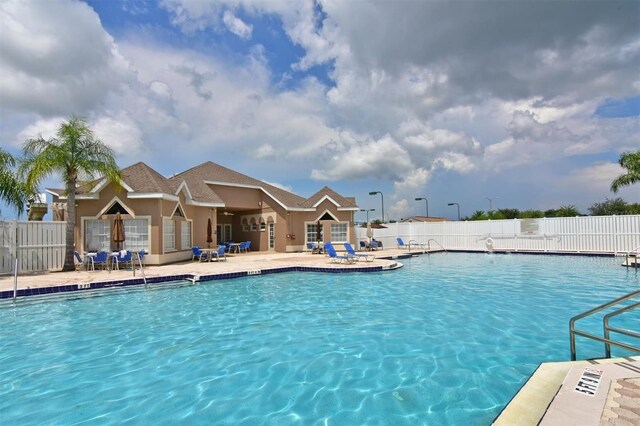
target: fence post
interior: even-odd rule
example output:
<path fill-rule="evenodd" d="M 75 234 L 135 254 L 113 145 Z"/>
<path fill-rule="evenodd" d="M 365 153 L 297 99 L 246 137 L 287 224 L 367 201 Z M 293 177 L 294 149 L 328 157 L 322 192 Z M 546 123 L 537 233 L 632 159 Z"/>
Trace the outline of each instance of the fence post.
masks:
<path fill-rule="evenodd" d="M 616 215 L 613 215 L 612 218 L 613 218 L 614 226 L 614 257 L 618 252 L 618 247 L 619 249 L 618 240 L 618 222 L 616 219 Z"/>
<path fill-rule="evenodd" d="M 581 248 L 580 242 L 579 227 L 579 223 L 578 216 L 574 216 L 574 239 L 576 247 L 576 252 L 581 252 L 580 248 Z"/>

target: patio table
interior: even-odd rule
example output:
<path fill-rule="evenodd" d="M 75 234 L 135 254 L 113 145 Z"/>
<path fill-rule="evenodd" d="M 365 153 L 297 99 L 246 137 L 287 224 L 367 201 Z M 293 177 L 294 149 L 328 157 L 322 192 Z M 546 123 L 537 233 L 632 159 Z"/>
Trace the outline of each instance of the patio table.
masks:
<path fill-rule="evenodd" d="M 239 253 L 239 250 L 241 243 L 230 243 L 229 246 L 229 251 L 230 253 L 233 252 Z"/>

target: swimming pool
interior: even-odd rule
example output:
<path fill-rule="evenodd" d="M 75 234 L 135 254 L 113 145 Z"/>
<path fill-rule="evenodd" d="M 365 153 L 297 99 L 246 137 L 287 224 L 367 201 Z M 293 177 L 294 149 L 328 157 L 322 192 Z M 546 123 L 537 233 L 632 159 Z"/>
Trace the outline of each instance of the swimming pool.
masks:
<path fill-rule="evenodd" d="M 137 423 L 242 424 L 372 424 L 489 424 L 541 361 L 569 360 L 568 321 L 572 315 L 640 287 L 640 275 L 619 266 L 620 259 L 553 256 L 463 254 L 439 254 L 403 260 L 404 267 L 395 272 L 342 274 L 286 273 L 146 291 L 105 291 L 102 297 L 67 296 L 50 301 L 0 305 L 3 326 L 0 330 L 0 411 L 5 424 Z M 602 356 L 601 347 L 579 339 L 579 357 Z M 617 323 L 637 324 L 637 317 L 627 317 Z M 580 327 L 601 326 L 596 319 Z"/>

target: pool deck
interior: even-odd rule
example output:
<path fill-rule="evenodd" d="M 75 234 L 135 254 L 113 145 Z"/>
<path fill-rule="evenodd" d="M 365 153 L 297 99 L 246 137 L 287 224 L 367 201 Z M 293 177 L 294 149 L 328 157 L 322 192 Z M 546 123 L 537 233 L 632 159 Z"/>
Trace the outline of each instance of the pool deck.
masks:
<path fill-rule="evenodd" d="M 640 355 L 634 357 L 542 363 L 496 419 L 493 424 L 497 426 L 542 425 L 549 426 L 586 425 L 640 425 Z M 595 395 L 590 395 L 574 390 L 580 382 L 580 378 L 586 368 L 601 371 L 601 379 L 596 387 Z M 593 390 L 593 385 L 587 384 L 588 389 Z"/>
<path fill-rule="evenodd" d="M 212 262 L 187 261 L 168 265 L 144 267 L 145 277 L 152 282 L 162 282 L 197 277 L 202 280 L 231 278 L 244 275 L 279 272 L 287 270 L 297 270 L 327 272 L 376 272 L 393 269 L 400 266 L 398 259 L 426 253 L 422 251 L 412 251 L 393 249 L 386 249 L 379 251 L 361 253 L 373 254 L 375 259 L 369 263 L 363 260 L 353 263 L 333 263 L 328 256 L 308 253 L 273 253 L 255 252 L 227 255 L 226 261 Z M 18 290 L 68 287 L 80 285 L 82 289 L 87 288 L 85 284 L 138 282 L 143 275 L 137 267 L 134 274 L 131 269 L 121 270 L 103 270 L 87 271 L 83 269 L 69 272 L 48 272 L 35 274 L 18 275 Z M 14 277 L 10 275 L 0 276 L 0 292 L 12 291 L 14 286 Z M 63 289 L 59 291 L 71 291 Z"/>

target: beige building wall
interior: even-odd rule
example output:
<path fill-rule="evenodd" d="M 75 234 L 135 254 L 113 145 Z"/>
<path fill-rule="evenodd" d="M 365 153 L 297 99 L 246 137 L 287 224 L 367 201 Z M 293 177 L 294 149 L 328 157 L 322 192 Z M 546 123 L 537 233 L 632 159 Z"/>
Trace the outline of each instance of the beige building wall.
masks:
<path fill-rule="evenodd" d="M 191 259 L 191 246 L 207 247 L 206 237 L 207 221 L 211 218 L 213 239 L 211 246 L 216 247 L 222 236 L 217 234 L 217 226 L 231 225 L 233 241 L 251 241 L 251 251 L 270 251 L 281 252 L 302 251 L 306 249 L 306 223 L 317 223 L 318 219 L 328 212 L 340 222 L 348 223 L 348 242 L 355 242 L 355 230 L 353 226 L 353 211 L 339 211 L 336 205 L 328 200 L 323 201 L 314 211 L 288 211 L 275 200 L 260 189 L 220 185 L 212 185 L 212 189 L 218 194 L 225 204 L 226 208 L 215 208 L 188 204 L 186 191 L 180 192 L 177 197 L 179 201 L 156 198 L 128 198 L 126 191 L 113 185 L 108 185 L 100 191 L 98 199 L 77 199 L 75 240 L 79 251 L 86 251 L 84 244 L 84 220 L 89 219 L 113 220 L 115 215 L 102 215 L 115 201 L 119 203 L 134 215 L 123 215 L 123 219 L 138 218 L 142 217 L 149 218 L 149 252 L 144 260 L 148 264 L 162 264 Z M 164 250 L 164 219 L 172 220 L 175 227 L 175 250 Z M 188 221 L 191 225 L 191 240 L 183 243 L 180 225 Z M 330 241 L 332 220 L 322 220 L 325 241 Z M 273 230 L 273 247 L 270 246 L 270 229 Z M 176 215 L 176 208 L 179 204 L 183 216 Z M 54 196 L 54 202 L 59 201 Z"/>

